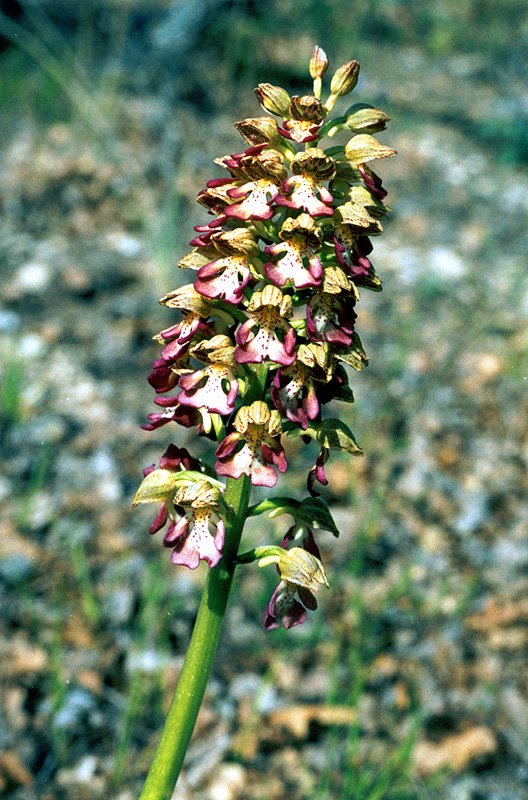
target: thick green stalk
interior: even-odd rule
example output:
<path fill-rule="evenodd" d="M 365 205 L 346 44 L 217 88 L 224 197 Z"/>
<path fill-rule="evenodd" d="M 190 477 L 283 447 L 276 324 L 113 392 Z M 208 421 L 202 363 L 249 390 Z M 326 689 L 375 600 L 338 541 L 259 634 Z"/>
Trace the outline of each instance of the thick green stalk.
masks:
<path fill-rule="evenodd" d="M 155 755 L 139 800 L 170 800 L 185 757 L 205 691 L 218 643 L 234 574 L 239 545 L 247 515 L 251 491 L 251 478 L 243 474 L 239 479 L 227 478 L 224 502 L 233 512 L 226 521 L 226 534 L 222 557 L 217 566 L 210 570 L 200 605 L 192 636 L 180 676 Z M 244 402 L 248 404 L 258 397 L 265 397 L 268 371 L 266 363 L 257 366 Z"/>
<path fill-rule="evenodd" d="M 225 500 L 234 513 L 226 525 L 226 537 L 222 558 L 217 567 L 210 570 L 186 658 L 156 752 L 139 800 L 170 800 L 183 762 L 205 691 L 217 646 L 226 609 L 235 568 L 235 561 L 247 513 L 251 490 L 250 478 L 244 474 L 240 479 L 229 478 L 226 485 Z"/>

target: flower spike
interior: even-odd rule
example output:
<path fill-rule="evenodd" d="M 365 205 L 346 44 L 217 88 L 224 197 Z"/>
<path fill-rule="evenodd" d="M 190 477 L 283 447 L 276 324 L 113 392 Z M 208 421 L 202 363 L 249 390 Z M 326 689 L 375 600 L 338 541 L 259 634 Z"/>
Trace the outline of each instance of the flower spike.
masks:
<path fill-rule="evenodd" d="M 354 102 L 338 116 L 332 112 L 337 101 L 357 89 L 360 65 L 352 59 L 330 74 L 328 95 L 323 94 L 329 61 L 322 47 L 316 46 L 308 65 L 314 93 L 292 94 L 271 83 L 260 83 L 255 92 L 264 113 L 234 123 L 244 142 L 239 151 L 214 159 L 225 175 L 209 180 L 196 199 L 210 217 L 196 227 L 190 250 L 177 265 L 192 271 L 194 280 L 167 293 L 160 302 L 177 315 L 156 338 L 162 348 L 148 379 L 156 393 L 156 410 L 142 427 L 149 431 L 176 423 L 215 443 L 202 464 L 184 449 L 171 445 L 156 468 L 149 466 L 133 503 L 158 502 L 159 510 L 150 528 L 153 533 L 165 527 L 164 544 L 172 549 L 171 561 L 194 569 L 203 560 L 213 569 L 227 551 L 226 569 L 233 569 L 235 549 L 224 545 L 241 534 L 245 514 L 290 512 L 295 520 L 280 544 L 264 546 L 265 553 L 236 561 L 244 564 L 261 557 L 261 563 L 275 563 L 281 577 L 266 611 L 265 628 L 292 627 L 305 621 L 308 610 L 317 608 L 315 593 L 327 581 L 315 535 L 321 526 L 338 535 L 330 513 L 316 488 L 328 485 L 325 466 L 334 450 L 362 455 L 353 434 L 343 420 L 325 415 L 329 401 L 354 402 L 347 367 L 358 371 L 369 362 L 358 334 L 361 289 L 381 290 L 371 257 L 371 237 L 382 234 L 382 222 L 389 211 L 380 177 L 372 170 L 371 162 L 392 156 L 396 151 L 375 139 L 390 119 L 384 112 L 364 102 Z M 306 476 L 309 499 L 270 498 L 248 509 L 250 486 L 273 488 L 288 469 L 283 443 L 290 438 L 316 445 Z M 338 132 L 349 140 L 331 147 L 326 142 Z"/>

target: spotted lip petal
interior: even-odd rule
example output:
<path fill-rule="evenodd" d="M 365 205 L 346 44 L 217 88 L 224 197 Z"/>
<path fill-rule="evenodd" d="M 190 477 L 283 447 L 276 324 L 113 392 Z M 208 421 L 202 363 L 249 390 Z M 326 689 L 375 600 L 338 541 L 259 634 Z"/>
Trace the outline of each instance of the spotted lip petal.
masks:
<path fill-rule="evenodd" d="M 294 141 L 299 144 L 311 142 L 318 139 L 321 125 L 305 120 L 286 120 L 283 125 L 278 127 L 278 130 L 284 137 Z"/>
<path fill-rule="evenodd" d="M 322 273 L 321 261 L 311 248 L 298 237 L 294 237 L 286 242 L 281 242 L 274 245 L 267 246 L 263 249 L 268 255 L 275 256 L 283 254 L 276 263 L 269 262 L 264 265 L 264 272 L 269 279 L 279 286 L 283 286 L 291 282 L 297 288 L 303 288 L 320 285 Z M 304 259 L 308 264 L 308 269 L 304 265 Z"/>
<path fill-rule="evenodd" d="M 332 216 L 334 212 L 332 205 L 334 198 L 326 187 L 319 185 L 310 175 L 292 175 L 284 181 L 281 186 L 282 193 L 275 198 L 276 205 L 294 209 L 302 209 L 313 217 L 320 216 Z"/>
<path fill-rule="evenodd" d="M 226 364 L 212 364 L 206 368 L 181 378 L 179 384 L 183 391 L 176 397 L 179 403 L 197 408 L 206 407 L 210 413 L 217 413 L 223 415 L 232 413 L 238 390 L 238 382 L 234 376 L 232 371 Z M 224 387 L 227 383 L 228 392 L 224 392 Z"/>
<path fill-rule="evenodd" d="M 352 337 L 356 315 L 353 309 L 349 308 L 350 297 L 344 301 L 334 295 L 320 293 L 312 298 L 307 307 L 307 334 L 312 341 L 326 341 L 334 345 L 349 346 L 352 342 Z"/>
<path fill-rule="evenodd" d="M 194 283 L 194 289 L 205 297 L 222 299 L 233 305 L 239 304 L 243 296 L 243 290 L 250 278 L 250 270 L 247 259 L 243 256 L 227 256 L 209 263 L 198 270 L 197 277 Z"/>
<path fill-rule="evenodd" d="M 236 338 L 238 345 L 234 353 L 234 357 L 239 364 L 251 363 L 261 363 L 266 359 L 287 366 L 295 362 L 295 333 L 291 325 L 287 328 L 284 339 L 284 344 L 280 341 L 272 327 L 264 324 L 260 327 L 258 320 L 252 318 L 243 323 L 236 333 Z M 259 328 L 255 334 L 255 327 Z"/>
<path fill-rule="evenodd" d="M 236 415 L 234 422 L 235 430 L 226 436 L 216 450 L 217 461 L 215 467 L 217 475 L 238 478 L 243 474 L 250 476 L 252 484 L 273 487 L 277 481 L 276 469 L 283 473 L 287 467 L 284 451 L 279 439 L 280 431 L 280 418 L 277 411 L 270 411 L 266 404 L 261 401 L 257 401 L 250 406 L 243 406 Z"/>
<path fill-rule="evenodd" d="M 193 570 L 199 566 L 200 560 L 204 560 L 212 569 L 220 560 L 225 538 L 225 524 L 221 519 L 217 524 L 214 537 L 209 531 L 211 515 L 204 509 L 193 509 L 190 513 L 182 518 L 174 528 L 170 538 L 165 537 L 164 544 L 173 548 L 171 558 L 173 564 L 186 566 Z"/>
<path fill-rule="evenodd" d="M 273 593 L 265 615 L 264 626 L 268 630 L 280 627 L 281 623 L 286 630 L 303 623 L 306 619 L 306 609 L 313 610 L 317 609 L 317 602 L 311 593 L 302 587 L 297 587 L 293 584 L 281 580 Z"/>
<path fill-rule="evenodd" d="M 289 420 L 298 424 L 304 429 L 308 427 L 309 421 L 317 418 L 320 410 L 316 389 L 310 375 L 310 370 L 298 361 L 289 367 L 278 370 L 275 374 L 271 391 L 271 397 L 276 408 Z"/>
<path fill-rule="evenodd" d="M 183 482 L 176 490 L 170 512 L 171 522 L 164 536 L 163 543 L 165 547 L 172 548 L 171 561 L 175 564 L 184 565 L 194 570 L 202 559 L 212 567 L 220 560 L 225 537 L 225 523 L 217 514 L 219 491 L 205 479 L 192 482 Z"/>
<path fill-rule="evenodd" d="M 261 363 L 266 359 L 285 366 L 292 364 L 295 360 L 295 331 L 289 326 L 284 337 L 284 342 L 280 341 L 275 332 L 262 326 L 255 335 L 254 330 L 255 320 L 250 320 L 243 324 L 237 333 L 237 341 L 239 346 L 235 349 L 234 357 L 240 364 L 251 363 Z"/>
<path fill-rule="evenodd" d="M 215 466 L 217 474 L 226 477 L 239 478 L 243 474 L 250 476 L 253 485 L 272 487 L 276 485 L 277 479 L 276 468 L 281 472 L 285 472 L 287 467 L 283 449 L 280 443 L 271 441 L 255 441 L 255 437 L 247 439 L 241 449 L 235 452 L 238 443 L 244 441 L 244 437 L 238 433 L 233 433 L 228 435 L 217 449 L 216 454 L 218 459 Z"/>
<path fill-rule="evenodd" d="M 279 193 L 279 187 L 271 181 L 266 179 L 248 182 L 242 186 L 231 189 L 228 193 L 232 199 L 239 199 L 243 198 L 241 202 L 231 204 L 226 207 L 224 211 L 225 216 L 229 218 L 234 218 L 242 220 L 249 220 L 253 219 L 266 221 L 273 217 L 274 211 L 272 204 Z"/>
<path fill-rule="evenodd" d="M 240 478 L 243 473 L 250 476 L 253 485 L 264 486 L 271 488 L 277 484 L 277 474 L 271 465 L 265 463 L 262 455 L 256 454 L 250 446 L 245 444 L 242 449 L 230 458 L 223 461 L 219 459 L 215 466 L 217 474 L 225 477 Z"/>

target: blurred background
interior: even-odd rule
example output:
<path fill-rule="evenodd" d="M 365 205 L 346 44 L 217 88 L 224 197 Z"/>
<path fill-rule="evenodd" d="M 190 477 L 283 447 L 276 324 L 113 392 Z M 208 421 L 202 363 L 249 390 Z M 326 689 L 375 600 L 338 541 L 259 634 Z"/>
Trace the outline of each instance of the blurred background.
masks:
<path fill-rule="evenodd" d="M 393 119 L 379 138 L 400 153 L 379 165 L 392 211 L 383 237 L 374 240 L 373 262 L 385 286 L 381 294 L 362 293 L 357 326 L 372 363 L 351 379 L 357 404 L 333 409 L 352 426 L 366 455 L 360 459 L 332 457 L 325 492 L 342 536 L 320 538 L 331 585 L 307 623 L 293 630 L 265 632 L 261 621 L 275 582 L 273 570 L 240 569 L 212 679 L 174 800 L 519 800 L 528 793 L 528 283 L 526 230 L 528 218 L 528 8 L 523 0 L 174 0 L 2 0 L 0 17 L 0 530 L 0 795 L 11 800 L 134 800 L 140 792 L 186 650 L 205 573 L 172 567 L 159 537 L 148 536 L 151 508 L 129 509 L 144 466 L 157 461 L 171 440 L 199 449 L 184 429 L 141 431 L 155 395 L 145 379 L 159 350 L 151 336 L 176 320 L 157 298 L 192 278 L 175 267 L 206 213 L 195 202 L 196 193 L 221 172 L 212 159 L 244 147 L 232 123 L 261 112 L 251 89 L 259 82 L 276 83 L 299 95 L 312 91 L 306 67 L 316 42 L 330 55 L 330 71 L 354 57 L 363 67 L 354 100 L 374 104 Z M 312 458 L 290 444 L 282 490 L 304 497 L 303 472 Z M 289 519 L 259 520 L 248 525 L 248 546 L 275 531 L 278 544 Z"/>

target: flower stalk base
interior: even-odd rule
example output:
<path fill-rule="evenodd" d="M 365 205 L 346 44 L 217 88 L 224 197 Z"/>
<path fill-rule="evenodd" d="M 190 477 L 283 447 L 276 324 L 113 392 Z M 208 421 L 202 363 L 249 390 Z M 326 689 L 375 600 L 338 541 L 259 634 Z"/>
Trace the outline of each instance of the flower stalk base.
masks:
<path fill-rule="evenodd" d="M 216 651 L 226 610 L 235 569 L 235 561 L 247 513 L 251 488 L 251 483 L 246 475 L 240 479 L 227 479 L 225 500 L 234 512 L 227 530 L 223 556 L 217 567 L 209 572 L 190 643 L 178 683 L 154 758 L 139 800 L 170 800 L 180 771 L 202 702 Z"/>

